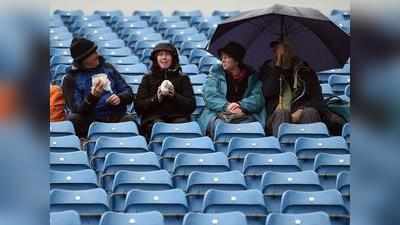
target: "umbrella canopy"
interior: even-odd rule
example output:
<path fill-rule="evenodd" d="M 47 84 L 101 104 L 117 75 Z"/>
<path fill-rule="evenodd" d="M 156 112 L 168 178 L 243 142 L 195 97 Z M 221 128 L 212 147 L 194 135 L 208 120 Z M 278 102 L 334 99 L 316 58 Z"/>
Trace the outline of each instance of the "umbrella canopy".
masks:
<path fill-rule="evenodd" d="M 230 18 L 219 24 L 212 38 L 207 50 L 216 56 L 219 49 L 226 45 L 229 41 L 234 41 L 243 45 L 247 51 L 243 61 L 255 69 L 259 69 L 263 62 L 272 58 L 272 51 L 270 47 L 271 42 L 285 37 L 294 50 L 295 54 L 308 63 L 315 71 L 319 71 L 343 67 L 349 57 L 350 51 L 350 36 L 343 31 L 319 11 L 311 8 L 293 7 L 281 5 L 275 5 L 270 8 L 246 11 L 237 16 Z"/>

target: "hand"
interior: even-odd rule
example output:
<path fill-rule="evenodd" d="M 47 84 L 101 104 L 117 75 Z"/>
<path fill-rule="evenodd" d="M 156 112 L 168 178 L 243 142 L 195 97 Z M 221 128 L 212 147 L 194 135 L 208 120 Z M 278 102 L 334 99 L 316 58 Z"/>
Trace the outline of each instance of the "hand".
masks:
<path fill-rule="evenodd" d="M 291 116 L 292 122 L 297 123 L 295 122 L 299 122 L 302 116 L 304 110 L 302 109 L 298 109 L 298 110 L 291 114 Z"/>
<path fill-rule="evenodd" d="M 231 111 L 231 112 L 235 114 L 239 114 L 243 113 L 242 109 L 239 107 L 240 108 L 236 108 Z"/>
<path fill-rule="evenodd" d="M 173 87 L 171 90 L 170 88 L 167 95 L 170 97 L 173 97 L 175 95 L 175 91 Z"/>
<path fill-rule="evenodd" d="M 121 101 L 120 102 L 120 98 L 116 95 L 114 94 L 112 95 L 106 100 L 107 102 L 108 103 L 115 106 L 119 105 Z"/>
<path fill-rule="evenodd" d="M 157 98 L 158 102 L 161 102 L 163 99 L 163 94 L 161 88 L 161 86 L 159 86 L 157 90 Z"/>
<path fill-rule="evenodd" d="M 92 85 L 91 94 L 97 97 L 101 96 L 102 92 L 103 93 L 105 85 L 103 82 L 97 82 L 93 87 Z"/>
<path fill-rule="evenodd" d="M 234 102 L 233 103 L 229 103 L 227 107 L 227 111 L 230 112 L 231 112 L 236 109 L 241 107 L 240 106 L 238 103 Z"/>

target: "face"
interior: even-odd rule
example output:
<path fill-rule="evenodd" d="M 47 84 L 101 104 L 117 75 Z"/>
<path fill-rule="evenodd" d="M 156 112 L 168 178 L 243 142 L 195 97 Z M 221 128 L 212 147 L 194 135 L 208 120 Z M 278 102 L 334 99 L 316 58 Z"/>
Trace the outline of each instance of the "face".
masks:
<path fill-rule="evenodd" d="M 233 58 L 226 54 L 222 52 L 221 57 L 222 65 L 224 70 L 229 71 L 233 70 L 234 69 L 239 66 L 239 63 Z"/>
<path fill-rule="evenodd" d="M 166 51 L 159 51 L 156 56 L 157 62 L 160 68 L 163 69 L 167 69 L 171 67 L 172 63 L 172 56 L 170 52 Z"/>
<path fill-rule="evenodd" d="M 83 60 L 82 64 L 84 68 L 88 68 L 89 69 L 97 67 L 99 64 L 99 56 L 97 52 L 95 52 L 90 55 L 84 60 Z"/>

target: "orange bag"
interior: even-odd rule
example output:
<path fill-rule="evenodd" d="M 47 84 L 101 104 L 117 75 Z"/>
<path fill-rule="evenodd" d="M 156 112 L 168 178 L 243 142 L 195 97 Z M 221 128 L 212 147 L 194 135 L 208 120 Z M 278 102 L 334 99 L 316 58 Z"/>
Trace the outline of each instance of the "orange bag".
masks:
<path fill-rule="evenodd" d="M 55 85 L 50 85 L 50 122 L 62 121 L 65 120 L 65 116 L 64 105 L 65 104 L 62 90 L 59 86 Z"/>

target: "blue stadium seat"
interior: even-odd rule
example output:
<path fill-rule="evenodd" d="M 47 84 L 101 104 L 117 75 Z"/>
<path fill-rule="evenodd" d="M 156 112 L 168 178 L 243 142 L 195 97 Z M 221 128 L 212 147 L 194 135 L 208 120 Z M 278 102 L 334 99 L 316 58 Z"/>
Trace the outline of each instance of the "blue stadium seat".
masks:
<path fill-rule="evenodd" d="M 86 169 L 90 169 L 88 157 L 85 151 L 76 151 L 75 152 L 59 153 L 50 152 L 49 156 L 50 168 L 51 170 L 64 171 L 73 171 Z"/>
<path fill-rule="evenodd" d="M 90 163 L 92 167 L 97 171 L 99 171 L 103 169 L 104 160 L 106 155 L 111 152 L 128 153 L 139 153 L 148 152 L 147 146 L 147 142 L 143 136 L 133 136 L 131 137 L 99 137 L 96 141 L 93 151 L 89 153 L 91 158 L 91 162 Z"/>
<path fill-rule="evenodd" d="M 204 83 L 205 83 L 207 79 L 207 75 L 205 74 L 199 74 L 195 76 L 190 76 L 189 78 L 191 82 L 192 85 L 194 86 L 198 86 L 202 87 Z"/>
<path fill-rule="evenodd" d="M 181 30 L 186 29 L 190 27 L 189 23 L 186 21 L 180 21 L 178 22 L 162 22 L 157 25 L 156 28 L 157 31 L 163 34 L 164 37 L 167 38 L 166 35 L 166 31 L 169 29 L 176 29 Z"/>
<path fill-rule="evenodd" d="M 268 215 L 266 221 L 266 225 L 291 225 L 295 224 L 308 225 L 331 225 L 330 219 L 328 214 L 324 212 L 314 212 L 310 213 L 288 214 L 287 213 L 283 214 L 284 213 L 272 213 Z"/>
<path fill-rule="evenodd" d="M 259 189 L 261 180 L 263 174 L 268 171 L 279 172 L 296 172 L 301 171 L 301 169 L 295 154 L 290 152 L 284 152 L 286 153 L 272 154 L 266 154 L 248 153 L 245 157 L 242 171 L 245 176 L 247 185 L 251 188 Z"/>
<path fill-rule="evenodd" d="M 72 39 L 68 39 L 70 40 L 61 40 L 57 41 L 59 40 L 50 41 L 50 47 L 53 48 L 69 48 L 71 44 Z"/>
<path fill-rule="evenodd" d="M 84 169 L 86 170 L 70 171 L 58 171 L 50 170 L 50 174 L 49 179 L 50 189 L 55 189 L 76 190 L 85 190 L 90 189 L 97 188 L 97 179 L 96 175 L 94 171 L 90 169 Z"/>
<path fill-rule="evenodd" d="M 206 17 L 195 17 L 190 20 L 191 27 L 192 26 L 197 27 L 200 23 L 205 22 L 219 22 L 217 23 L 221 22 L 221 17 L 217 16 L 208 16 Z"/>
<path fill-rule="evenodd" d="M 282 123 L 279 127 L 278 131 L 278 135 L 277 135 L 283 149 L 287 151 L 293 151 L 294 144 L 297 138 L 302 137 L 321 138 L 325 137 L 329 137 L 329 132 L 327 127 L 325 123 L 319 122 L 315 122 L 317 123 L 298 124 L 286 123 Z"/>
<path fill-rule="evenodd" d="M 95 188 L 97 189 L 81 190 L 77 191 L 57 189 L 50 190 L 50 196 L 49 200 L 50 206 L 50 212 L 58 212 L 68 210 L 76 210 L 79 214 L 81 218 L 82 224 L 98 224 L 101 216 L 104 212 L 109 211 L 107 196 L 106 192 L 100 188 Z"/>
<path fill-rule="evenodd" d="M 98 27 L 100 28 L 94 27 L 96 28 L 84 28 L 81 30 L 82 34 L 82 36 L 86 37 L 90 35 L 96 35 L 108 33 L 113 32 L 111 28 L 109 27 Z"/>
<path fill-rule="evenodd" d="M 64 22 L 69 23 L 71 22 L 71 19 L 72 17 L 77 15 L 82 16 L 84 15 L 84 12 L 81 10 L 62 10 L 58 9 L 54 11 L 55 16 L 56 15 L 60 15 Z"/>
<path fill-rule="evenodd" d="M 60 55 L 58 56 L 53 56 L 50 60 L 50 68 L 55 67 L 57 65 L 63 64 L 67 65 L 71 65 L 73 61 L 73 58 L 71 56 L 65 55 Z"/>
<path fill-rule="evenodd" d="M 198 28 L 199 32 L 207 34 L 206 33 L 211 29 L 216 29 L 216 28 L 220 22 L 216 21 L 208 21 L 206 22 L 202 22 L 197 26 L 197 30 Z"/>
<path fill-rule="evenodd" d="M 160 40 L 162 41 L 137 41 L 134 48 L 134 52 L 137 56 L 141 56 L 143 53 L 145 49 L 153 49 L 157 44 L 163 42 L 167 42 L 164 40 Z"/>
<path fill-rule="evenodd" d="M 214 213 L 198 213 L 190 212 L 185 215 L 185 216 L 183 220 L 183 225 L 216 225 L 214 224 L 223 225 L 247 225 L 246 217 L 243 213 L 239 212 Z"/>
<path fill-rule="evenodd" d="M 282 197 L 281 208 L 281 213 L 291 213 L 295 214 L 322 211 L 328 214 L 333 225 L 349 225 L 349 213 L 344 204 L 341 194 L 336 190 L 329 190 L 310 192 L 293 191 L 289 190 L 284 193 Z"/>
<path fill-rule="evenodd" d="M 195 96 L 196 105 L 196 109 L 195 110 L 192 114 L 192 116 L 193 120 L 197 120 L 197 119 L 200 115 L 205 107 L 205 102 L 202 96 L 197 96 L 199 95 Z M 198 76 L 197 74 L 196 76 Z"/>
<path fill-rule="evenodd" d="M 88 39 L 93 41 L 97 43 L 97 42 L 102 41 L 110 41 L 119 39 L 119 37 L 116 33 L 112 32 L 108 33 L 98 34 L 91 34 L 87 36 Z"/>
<path fill-rule="evenodd" d="M 246 215 L 247 219 L 249 225 L 264 225 L 265 223 L 266 216 L 268 213 L 267 209 L 265 205 L 262 193 L 258 190 L 253 189 L 251 190 L 228 191 L 216 190 L 210 190 L 206 192 L 203 203 L 202 212 L 205 213 L 221 213 L 228 212 L 237 211 L 241 212 Z"/>
<path fill-rule="evenodd" d="M 336 188 L 336 178 L 337 174 L 343 171 L 350 171 L 350 154 L 336 154 L 320 153 L 315 157 L 314 164 L 314 171 L 319 174 L 321 183 L 324 187 L 324 189 L 332 189 Z"/>
<path fill-rule="evenodd" d="M 172 123 L 158 122 L 153 125 L 151 133 L 149 146 L 149 150 L 153 151 L 159 155 L 161 150 L 161 144 L 164 139 L 169 136 L 185 138 L 190 138 L 201 137 L 202 135 L 200 128 L 197 122 L 191 121 L 193 122 L 179 123 Z"/>
<path fill-rule="evenodd" d="M 174 10 L 172 14 L 174 16 L 178 16 L 183 20 L 189 21 L 194 18 L 201 17 L 202 17 L 202 12 L 199 10 L 186 11 L 180 10 Z"/>
<path fill-rule="evenodd" d="M 72 30 L 73 33 L 78 36 L 84 36 L 87 32 L 88 34 L 88 30 L 95 28 L 96 29 L 106 27 L 106 25 L 104 21 L 102 20 L 95 20 L 97 21 L 85 22 L 83 23 L 78 30 Z"/>
<path fill-rule="evenodd" d="M 348 144 L 349 146 L 350 142 L 351 130 L 351 124 L 349 123 L 347 123 L 343 126 L 342 131 L 342 135 L 346 140 L 346 141 Z"/>
<path fill-rule="evenodd" d="M 62 33 L 69 32 L 68 28 L 63 25 L 61 26 L 53 27 L 49 27 L 49 34 L 51 35 L 59 33 Z"/>
<path fill-rule="evenodd" d="M 350 102 L 350 84 L 346 85 L 346 86 L 344 90 L 344 94 L 339 96 L 341 99 L 347 102 Z"/>
<path fill-rule="evenodd" d="M 115 173 L 121 170 L 136 171 L 140 172 L 141 171 L 148 171 L 159 170 L 161 169 L 159 161 L 157 157 L 153 152 L 141 153 L 119 153 L 113 152 L 107 154 L 104 162 L 104 166 L 99 179 L 101 184 L 106 191 L 111 191 L 114 177 Z"/>
<path fill-rule="evenodd" d="M 155 15 L 150 18 L 148 22 L 149 22 L 149 25 L 155 27 L 155 28 L 161 23 L 173 23 L 183 21 L 177 16 L 159 16 Z"/>
<path fill-rule="evenodd" d="M 57 28 L 64 27 L 64 24 L 62 20 L 60 19 L 56 20 L 58 19 L 52 19 L 54 20 L 49 20 L 48 24 L 49 28 Z M 51 31 L 50 33 L 52 33 Z"/>
<path fill-rule="evenodd" d="M 200 58 L 199 63 L 199 68 L 201 73 L 205 73 L 208 74 L 211 67 L 212 66 L 216 64 L 221 64 L 221 61 L 217 58 L 213 56 L 204 56 Z"/>
<path fill-rule="evenodd" d="M 108 22 L 113 16 L 123 16 L 123 12 L 120 10 L 96 10 L 95 9 L 94 14 L 100 15 L 102 19 L 103 19 Z"/>
<path fill-rule="evenodd" d="M 88 137 L 89 141 L 86 145 L 86 151 L 90 154 L 92 153 L 95 143 L 97 139 L 98 138 L 102 136 L 115 137 L 128 137 L 137 136 L 139 133 L 136 123 L 132 121 L 115 123 L 111 123 L 97 122 L 97 121 L 90 124 L 88 131 Z"/>
<path fill-rule="evenodd" d="M 136 42 L 141 41 L 160 41 L 163 39 L 160 33 L 143 33 L 141 34 L 133 34 L 129 35 L 127 39 L 127 43 L 130 48 L 134 48 L 136 44 Z"/>
<path fill-rule="evenodd" d="M 114 30 L 119 30 L 122 26 L 122 24 L 130 22 L 135 22 L 142 21 L 142 19 L 138 16 L 114 16 L 111 18 L 110 25 L 113 29 Z"/>
<path fill-rule="evenodd" d="M 179 63 L 181 66 L 184 65 L 188 65 L 189 64 L 189 60 L 188 60 L 187 56 L 179 55 Z"/>
<path fill-rule="evenodd" d="M 130 76 L 142 75 L 146 74 L 148 72 L 147 67 L 145 64 L 141 63 L 136 63 L 138 64 L 130 65 L 124 65 L 118 64 L 114 65 L 118 72 L 124 75 L 132 75 Z"/>
<path fill-rule="evenodd" d="M 180 47 L 180 53 L 183 55 L 190 56 L 190 52 L 194 49 L 203 49 L 207 46 L 208 42 L 209 41 L 201 41 L 197 42 L 191 41 L 183 41 Z"/>
<path fill-rule="evenodd" d="M 134 55 L 129 55 L 131 56 L 121 57 L 110 57 L 106 58 L 106 61 L 114 65 L 132 65 L 140 63 L 140 62 L 138 57 Z"/>
<path fill-rule="evenodd" d="M 344 90 L 346 86 L 350 84 L 350 76 L 341 75 L 337 75 L 333 74 L 335 75 L 330 75 L 328 79 L 328 84 L 331 86 L 334 93 L 339 95 L 344 93 Z"/>
<path fill-rule="evenodd" d="M 80 151 L 81 149 L 80 145 L 80 141 L 78 137 L 74 135 L 69 135 L 65 136 L 58 136 L 54 137 L 50 136 L 50 145 L 49 143 L 50 152 L 67 152 Z"/>
<path fill-rule="evenodd" d="M 327 98 L 334 96 L 334 94 L 332 89 L 330 85 L 328 84 L 320 84 L 322 93 L 322 95 L 324 99 Z"/>
<path fill-rule="evenodd" d="M 231 169 L 236 169 L 240 171 L 243 167 L 243 163 L 245 156 L 249 153 L 271 154 L 278 153 L 282 153 L 278 139 L 276 137 L 270 136 L 271 137 L 251 138 L 247 138 L 233 137 L 229 142 L 226 153 L 229 158 L 230 165 Z"/>
<path fill-rule="evenodd" d="M 342 154 L 348 154 L 350 153 L 346 142 L 344 138 L 340 136 L 333 136 L 335 137 L 319 138 L 307 138 L 301 137 L 296 139 L 294 149 L 297 157 L 301 165 L 303 170 L 312 170 L 313 168 L 314 159 L 318 153 Z"/>
<path fill-rule="evenodd" d="M 105 26 L 104 21 L 101 20 L 100 16 L 96 15 L 90 15 L 86 16 L 77 16 L 73 17 L 73 21 L 71 25 L 70 26 L 70 30 L 75 33 L 82 27 L 86 26 L 88 27 L 92 27 L 92 22 L 94 25 L 95 23 L 95 27 L 103 27 Z M 90 23 L 91 25 L 87 25 Z"/>
<path fill-rule="evenodd" d="M 172 41 L 172 43 L 176 46 L 180 46 L 181 43 L 185 41 L 202 41 L 207 40 L 207 37 L 203 34 L 198 32 L 195 28 L 191 27 L 190 28 L 182 29 L 174 29 L 172 28 L 167 30 L 165 34 L 165 37 L 168 39 Z"/>
<path fill-rule="evenodd" d="M 203 93 L 203 85 L 192 85 L 194 95 L 200 97 L 202 97 Z M 196 76 L 198 76 L 197 74 Z"/>
<path fill-rule="evenodd" d="M 49 35 L 50 40 L 56 41 L 61 40 L 69 40 L 73 38 L 72 34 L 68 32 L 62 32 L 57 33 L 54 33 Z"/>
<path fill-rule="evenodd" d="M 213 55 L 204 49 L 196 49 L 198 48 L 194 49 L 190 52 L 189 58 L 189 62 L 193 64 L 198 64 L 201 57 L 202 58 L 204 56 L 208 56 L 212 57 Z"/>
<path fill-rule="evenodd" d="M 200 212 L 201 210 L 204 195 L 209 189 L 222 190 L 246 190 L 247 187 L 245 179 L 242 173 L 238 171 L 218 172 L 208 173 L 210 172 L 199 172 L 195 171 L 190 173 L 187 183 L 186 191 L 188 200 L 190 207 L 190 211 L 195 212 Z"/>
<path fill-rule="evenodd" d="M 181 189 L 173 189 L 169 190 L 153 191 L 133 190 L 129 191 L 127 195 L 125 207 L 125 212 L 140 212 L 151 211 L 156 210 L 163 214 L 165 223 L 167 225 L 178 225 L 182 224 L 184 214 L 188 212 L 188 205 L 185 194 Z"/>
<path fill-rule="evenodd" d="M 215 152 L 213 141 L 208 137 L 186 138 L 168 137 L 163 140 L 161 148 L 160 157 L 161 155 L 160 161 L 163 168 L 170 172 L 171 172 L 175 157 L 179 153 L 193 153 L 197 154 L 206 153 L 210 153 Z"/>
<path fill-rule="evenodd" d="M 103 56 L 108 57 L 106 56 L 121 57 L 125 57 L 131 55 L 132 53 L 131 49 L 127 47 L 122 47 L 120 48 L 113 49 L 105 48 L 101 48 L 99 51 L 99 53 Z"/>
<path fill-rule="evenodd" d="M 141 172 L 127 171 L 121 170 L 123 171 L 118 171 L 115 175 L 112 187 L 112 193 L 110 196 L 110 205 L 114 211 L 123 211 L 127 193 L 132 189 L 147 190 L 166 190 L 174 188 L 171 176 L 166 170 L 160 170 Z"/>
<path fill-rule="evenodd" d="M 219 152 L 214 153 L 195 154 L 189 153 L 181 153 L 177 154 L 174 163 L 173 170 L 173 179 L 174 183 L 177 188 L 185 189 L 187 184 L 187 180 L 190 173 L 194 171 L 207 172 L 224 172 L 230 170 L 229 165 L 228 159 L 225 154 Z"/>
<path fill-rule="evenodd" d="M 136 22 L 130 22 L 122 23 L 121 26 L 117 32 L 120 36 L 121 38 L 125 40 L 128 38 L 132 31 L 137 30 L 141 30 L 149 27 L 146 21 L 138 21 Z"/>
<path fill-rule="evenodd" d="M 339 173 L 338 172 L 336 183 L 336 188 L 342 195 L 344 202 L 345 205 L 350 212 L 350 172 L 346 171 L 344 171 Z"/>
<path fill-rule="evenodd" d="M 264 198 L 269 212 L 279 212 L 280 208 L 281 198 L 283 193 L 288 190 L 307 191 L 319 191 L 323 190 L 319 180 L 318 174 L 310 170 L 305 171 L 297 172 L 265 172 L 262 177 L 261 182 L 260 189 L 264 195 Z"/>
<path fill-rule="evenodd" d="M 164 14 L 160 11 L 162 10 L 147 10 L 149 11 L 143 10 L 136 10 L 133 13 L 133 15 L 141 16 L 140 17 L 145 20 L 149 20 L 152 16 L 161 16 Z"/>
<path fill-rule="evenodd" d="M 236 10 L 230 11 L 214 10 L 212 13 L 212 16 L 218 16 L 222 18 L 220 19 L 224 19 L 223 20 L 231 17 L 236 16 L 240 14 L 240 11 Z"/>
<path fill-rule="evenodd" d="M 143 76 L 138 76 L 140 75 L 134 76 L 130 76 L 122 75 L 123 79 L 128 83 L 126 84 L 133 85 L 140 85 L 141 82 L 143 78 Z"/>
<path fill-rule="evenodd" d="M 71 65 L 60 64 L 51 69 L 52 75 L 53 75 L 52 80 L 57 81 L 59 80 L 60 81 L 62 80 L 64 75 L 66 75 L 67 71 L 71 68 Z"/>
<path fill-rule="evenodd" d="M 225 152 L 229 142 L 233 137 L 252 138 L 258 138 L 266 136 L 265 135 L 264 129 L 259 122 L 240 123 L 238 124 L 228 123 L 222 122 L 215 124 L 215 130 L 213 138 L 217 151 Z"/>
<path fill-rule="evenodd" d="M 50 215 L 50 225 L 81 225 L 81 222 L 79 214 L 76 211 L 72 210 L 65 210 L 67 211 L 55 212 L 51 212 Z"/>
<path fill-rule="evenodd" d="M 164 225 L 164 219 L 161 213 L 157 211 L 150 211 L 152 212 L 132 213 L 127 213 L 109 212 L 105 212 L 101 217 L 99 225 L 125 225 L 130 224 L 151 225 Z"/>
<path fill-rule="evenodd" d="M 199 70 L 197 66 L 194 64 L 187 64 L 189 65 L 185 65 L 181 66 L 182 72 L 187 75 L 190 76 L 199 74 Z"/>
<path fill-rule="evenodd" d="M 66 56 L 70 56 L 71 54 L 69 48 L 50 48 L 50 56 L 59 56 L 63 55 Z"/>
<path fill-rule="evenodd" d="M 75 131 L 73 125 L 71 121 L 61 121 L 59 122 L 50 122 L 50 136 L 62 136 L 71 135 L 75 135 Z"/>

